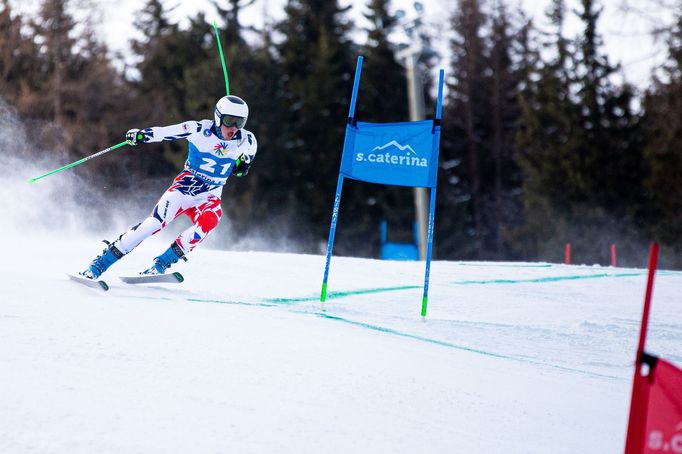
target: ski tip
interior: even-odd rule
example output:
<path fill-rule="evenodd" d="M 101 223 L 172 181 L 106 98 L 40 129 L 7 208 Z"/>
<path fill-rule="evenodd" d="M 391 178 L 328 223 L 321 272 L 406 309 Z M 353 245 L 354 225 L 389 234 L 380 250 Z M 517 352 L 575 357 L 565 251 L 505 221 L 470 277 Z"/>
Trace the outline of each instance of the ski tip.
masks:
<path fill-rule="evenodd" d="M 173 276 L 177 279 L 177 281 L 181 283 L 182 282 L 184 281 L 184 277 L 178 272 L 172 272 Z"/>

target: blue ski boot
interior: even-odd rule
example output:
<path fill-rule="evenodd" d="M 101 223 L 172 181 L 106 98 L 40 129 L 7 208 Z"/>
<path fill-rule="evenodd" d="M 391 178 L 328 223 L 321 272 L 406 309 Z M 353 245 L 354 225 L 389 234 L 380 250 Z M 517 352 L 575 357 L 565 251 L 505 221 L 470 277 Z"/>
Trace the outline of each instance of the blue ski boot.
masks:
<path fill-rule="evenodd" d="M 173 242 L 169 248 L 162 254 L 154 259 L 153 265 L 148 269 L 140 273 L 142 275 L 157 275 L 164 274 L 167 269 L 172 265 L 179 261 L 180 259 L 187 260 L 184 253 L 177 242 Z"/>
<path fill-rule="evenodd" d="M 106 241 L 104 241 L 107 245 L 103 252 L 94 259 L 88 267 L 88 268 L 80 273 L 83 276 L 90 279 L 97 279 L 114 263 L 125 255 L 117 248 L 112 244 Z"/>

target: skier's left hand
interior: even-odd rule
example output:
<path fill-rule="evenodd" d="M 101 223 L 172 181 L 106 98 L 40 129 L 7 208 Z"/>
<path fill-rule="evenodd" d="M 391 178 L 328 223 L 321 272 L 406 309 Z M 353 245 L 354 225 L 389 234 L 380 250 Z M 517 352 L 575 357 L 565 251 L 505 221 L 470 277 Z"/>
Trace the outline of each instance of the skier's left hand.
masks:
<path fill-rule="evenodd" d="M 251 157 L 243 154 L 242 153 L 235 163 L 234 172 L 237 177 L 242 177 L 248 174 L 249 168 L 251 164 Z"/>

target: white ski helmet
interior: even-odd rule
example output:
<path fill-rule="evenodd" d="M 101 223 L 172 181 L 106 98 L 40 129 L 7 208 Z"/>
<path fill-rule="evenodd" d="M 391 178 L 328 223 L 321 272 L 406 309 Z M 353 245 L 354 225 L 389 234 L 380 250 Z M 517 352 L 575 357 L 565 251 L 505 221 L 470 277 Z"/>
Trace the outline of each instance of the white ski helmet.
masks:
<path fill-rule="evenodd" d="M 221 98 L 217 103 L 215 109 L 215 125 L 218 130 L 221 124 L 228 126 L 234 125 L 240 129 L 244 127 L 248 118 L 248 105 L 240 97 L 229 95 Z"/>

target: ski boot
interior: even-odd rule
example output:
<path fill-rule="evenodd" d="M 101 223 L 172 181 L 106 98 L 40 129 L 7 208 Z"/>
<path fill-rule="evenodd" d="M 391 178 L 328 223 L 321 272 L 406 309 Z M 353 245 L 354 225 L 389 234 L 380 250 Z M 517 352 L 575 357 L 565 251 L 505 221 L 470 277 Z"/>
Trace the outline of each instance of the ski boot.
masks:
<path fill-rule="evenodd" d="M 167 269 L 172 265 L 179 261 L 180 259 L 187 260 L 184 253 L 177 242 L 173 242 L 169 248 L 162 254 L 154 259 L 154 262 L 150 268 L 140 273 L 142 275 L 159 275 L 164 274 Z"/>
<path fill-rule="evenodd" d="M 104 241 L 107 246 L 102 253 L 95 258 L 88 267 L 87 269 L 79 273 L 83 276 L 90 279 L 96 280 L 114 263 L 125 255 L 111 243 L 105 240 Z"/>

